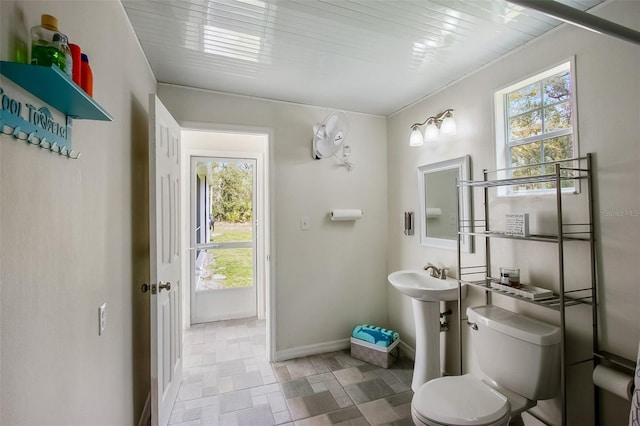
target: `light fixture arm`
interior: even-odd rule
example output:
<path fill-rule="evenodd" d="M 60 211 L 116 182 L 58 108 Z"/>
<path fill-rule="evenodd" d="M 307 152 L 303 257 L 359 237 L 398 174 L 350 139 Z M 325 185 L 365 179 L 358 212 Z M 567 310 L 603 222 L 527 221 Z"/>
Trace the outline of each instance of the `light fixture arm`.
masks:
<path fill-rule="evenodd" d="M 434 116 L 428 117 L 424 122 L 420 123 L 416 123 L 410 126 L 412 130 L 416 130 L 419 127 L 429 123 L 432 122 L 439 128 L 441 124 L 445 117 L 451 114 L 454 110 L 455 109 L 447 109 L 441 113 Z"/>
<path fill-rule="evenodd" d="M 508 2 L 544 13 L 552 17 L 571 24 L 599 33 L 610 35 L 636 44 L 640 44 L 640 32 L 588 13 L 579 10 L 552 0 L 507 0 Z"/>

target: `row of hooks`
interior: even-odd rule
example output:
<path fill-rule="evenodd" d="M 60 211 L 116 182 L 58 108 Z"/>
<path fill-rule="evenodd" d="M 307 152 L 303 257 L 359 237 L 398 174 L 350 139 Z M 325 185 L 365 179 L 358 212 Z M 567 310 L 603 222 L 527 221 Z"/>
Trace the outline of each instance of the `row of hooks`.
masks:
<path fill-rule="evenodd" d="M 29 133 L 21 131 L 20 127 L 13 127 L 0 123 L 1 128 L 0 133 L 13 136 L 16 139 L 27 142 L 29 144 L 38 146 L 42 149 L 48 150 L 54 153 L 57 153 L 70 159 L 78 159 L 81 155 L 81 153 L 74 150 L 71 150 L 66 147 L 47 141 L 46 138 L 35 136 L 34 132 Z"/>

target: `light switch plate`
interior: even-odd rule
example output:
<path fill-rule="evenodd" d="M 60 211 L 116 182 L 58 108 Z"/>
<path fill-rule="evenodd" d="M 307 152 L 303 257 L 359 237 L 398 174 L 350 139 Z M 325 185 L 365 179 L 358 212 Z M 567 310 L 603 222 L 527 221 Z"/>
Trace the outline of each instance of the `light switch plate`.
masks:
<path fill-rule="evenodd" d="M 104 333 L 106 325 L 106 302 L 101 305 L 100 306 L 98 311 L 99 315 L 99 336 L 100 336 Z"/>
<path fill-rule="evenodd" d="M 309 221 L 310 221 L 308 216 L 301 216 L 300 223 L 300 229 L 304 231 L 305 230 L 309 230 Z"/>

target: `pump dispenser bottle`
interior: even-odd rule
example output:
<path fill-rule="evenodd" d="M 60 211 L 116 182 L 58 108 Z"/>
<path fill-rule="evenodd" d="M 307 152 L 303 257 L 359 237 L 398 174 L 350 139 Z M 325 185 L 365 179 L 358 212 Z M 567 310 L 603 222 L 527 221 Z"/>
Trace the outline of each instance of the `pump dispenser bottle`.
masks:
<path fill-rule="evenodd" d="M 31 54 L 31 64 L 49 67 L 55 65 L 65 72 L 66 69 L 66 53 L 60 49 L 62 35 L 58 31 L 57 27 L 58 23 L 57 19 L 51 15 L 43 14 L 41 17 L 41 25 L 31 28 L 32 47 Z"/>

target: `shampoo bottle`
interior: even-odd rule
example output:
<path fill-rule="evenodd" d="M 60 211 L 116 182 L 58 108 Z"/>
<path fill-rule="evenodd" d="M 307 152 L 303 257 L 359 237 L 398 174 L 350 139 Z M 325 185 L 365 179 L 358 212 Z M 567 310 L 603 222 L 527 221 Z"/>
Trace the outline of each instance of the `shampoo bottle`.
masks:
<path fill-rule="evenodd" d="M 72 79 L 78 86 L 82 86 L 81 72 L 82 68 L 81 59 L 81 48 L 76 44 L 69 44 L 71 52 L 72 60 L 73 64 L 72 73 Z"/>
<path fill-rule="evenodd" d="M 81 54 L 81 88 L 92 98 L 93 86 L 93 76 L 92 72 L 87 55 L 85 54 Z"/>

